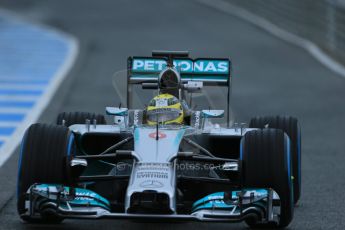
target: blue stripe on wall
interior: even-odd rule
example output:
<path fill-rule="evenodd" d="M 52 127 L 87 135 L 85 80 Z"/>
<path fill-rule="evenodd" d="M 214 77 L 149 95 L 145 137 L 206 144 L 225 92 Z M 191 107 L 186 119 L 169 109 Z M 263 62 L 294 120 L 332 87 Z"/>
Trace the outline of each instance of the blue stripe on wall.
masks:
<path fill-rule="evenodd" d="M 0 112 L 0 121 L 17 121 L 19 122 L 23 120 L 25 116 L 25 114 L 17 114 L 15 113 L 11 114 L 13 113 L 5 114 L 1 114 Z"/>
<path fill-rule="evenodd" d="M 14 132 L 15 128 L 16 127 L 0 127 L 0 135 L 10 135 Z"/>
<path fill-rule="evenodd" d="M 49 83 L 49 79 L 27 79 L 21 78 L 20 80 L 13 78 L 15 79 L 1 79 L 1 76 L 0 78 L 0 83 L 6 84 L 11 83 L 11 84 L 15 83 L 26 84 L 35 84 L 45 86 Z"/>
<path fill-rule="evenodd" d="M 41 95 L 43 91 L 43 90 L 39 89 L 41 90 L 24 90 L 8 89 L 0 89 L 0 95 Z"/>
<path fill-rule="evenodd" d="M 54 80 L 56 73 L 64 62 L 71 47 L 68 39 L 58 33 L 52 32 L 42 27 L 38 27 L 33 24 L 11 18 L 4 15 L 0 12 L 0 87 L 1 85 L 0 94 L 0 136 L 4 137 L 0 142 L 0 154 L 5 145 L 14 140 L 11 137 L 16 131 L 18 127 L 24 124 L 22 122 L 40 100 L 46 91 L 45 91 Z M 4 84 L 11 84 L 7 86 Z"/>
<path fill-rule="evenodd" d="M 21 101 L 23 102 L 19 101 L 0 101 L 0 107 L 16 107 L 27 108 L 31 108 L 35 103 L 36 102 L 30 101 Z"/>

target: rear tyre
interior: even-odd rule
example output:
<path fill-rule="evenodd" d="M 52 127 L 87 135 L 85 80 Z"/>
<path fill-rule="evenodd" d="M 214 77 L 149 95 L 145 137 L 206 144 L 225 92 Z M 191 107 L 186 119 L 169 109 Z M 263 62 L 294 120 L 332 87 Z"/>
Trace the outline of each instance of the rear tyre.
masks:
<path fill-rule="evenodd" d="M 100 114 L 91 113 L 85 112 L 62 112 L 64 113 L 60 113 L 57 118 L 57 125 L 62 125 L 64 120 L 65 127 L 66 126 L 68 127 L 74 124 L 85 124 L 85 122 L 87 119 L 91 121 L 91 124 L 95 119 L 97 122 L 97 124 L 106 124 L 106 121 L 104 116 Z"/>
<path fill-rule="evenodd" d="M 289 137 L 291 142 L 291 149 L 292 169 L 293 183 L 294 203 L 296 204 L 300 198 L 301 192 L 301 131 L 297 119 L 293 117 L 285 116 L 265 116 L 261 117 L 256 117 L 250 120 L 249 128 L 267 128 L 265 127 L 271 128 L 280 129 L 284 131 Z"/>
<path fill-rule="evenodd" d="M 291 177 L 290 150 L 289 138 L 282 130 L 274 129 L 261 129 L 247 132 L 241 141 L 241 152 L 240 157 L 243 163 L 243 186 L 246 188 L 272 188 L 279 196 L 281 209 L 279 225 L 275 227 L 286 227 L 291 221 L 293 217 L 293 194 Z M 255 221 L 247 220 L 247 224 L 251 227 L 263 227 L 263 225 L 258 225 Z M 271 223 L 270 225 L 264 225 L 264 227 L 272 227 Z"/>
<path fill-rule="evenodd" d="M 17 191 L 17 209 L 19 214 L 24 221 L 32 223 L 59 223 L 63 219 L 55 215 L 46 215 L 39 219 L 33 219 L 27 216 L 21 216 L 26 212 L 25 203 L 26 193 L 30 186 L 36 183 L 69 184 L 70 180 L 70 176 L 69 158 L 73 155 L 75 150 L 74 146 L 74 135 L 67 127 L 54 125 L 40 124 L 33 124 L 28 128 L 22 141 L 20 153 L 18 174 Z"/>

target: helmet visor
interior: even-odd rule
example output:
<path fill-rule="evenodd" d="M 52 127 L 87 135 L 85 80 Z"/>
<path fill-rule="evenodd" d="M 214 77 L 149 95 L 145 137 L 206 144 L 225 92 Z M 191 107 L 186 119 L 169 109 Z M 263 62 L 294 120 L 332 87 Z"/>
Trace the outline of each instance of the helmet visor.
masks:
<path fill-rule="evenodd" d="M 158 108 L 160 109 L 156 109 L 148 111 L 147 112 L 146 116 L 148 121 L 162 123 L 175 120 L 176 119 L 181 115 L 181 110 L 172 108 Z"/>

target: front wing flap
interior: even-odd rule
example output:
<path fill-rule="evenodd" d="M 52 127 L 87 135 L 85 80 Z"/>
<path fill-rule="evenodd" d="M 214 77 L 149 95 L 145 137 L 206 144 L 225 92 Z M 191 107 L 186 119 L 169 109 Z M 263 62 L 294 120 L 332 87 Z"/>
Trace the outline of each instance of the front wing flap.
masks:
<path fill-rule="evenodd" d="M 111 206 L 108 200 L 96 193 L 90 190 L 81 188 L 74 188 L 60 185 L 48 184 L 35 184 L 28 189 L 26 204 L 27 212 L 22 215 L 32 218 L 41 218 L 48 213 L 53 214 L 62 218 L 89 219 L 146 219 L 158 219 L 188 221 L 223 222 L 235 222 L 242 221 L 250 216 L 260 214 L 263 221 L 277 222 L 277 216 L 273 212 L 273 199 L 279 199 L 273 190 L 267 189 L 256 189 L 237 191 L 215 193 L 207 196 L 197 201 L 193 205 L 191 215 L 171 214 L 145 214 L 117 213 L 111 212 Z"/>

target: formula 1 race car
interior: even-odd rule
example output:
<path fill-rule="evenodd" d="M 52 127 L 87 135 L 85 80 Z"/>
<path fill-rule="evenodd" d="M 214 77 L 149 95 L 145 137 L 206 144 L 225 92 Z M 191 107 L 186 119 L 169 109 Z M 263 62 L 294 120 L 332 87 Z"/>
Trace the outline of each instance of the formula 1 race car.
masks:
<path fill-rule="evenodd" d="M 18 198 L 18 213 L 24 221 L 36 223 L 58 223 L 67 218 L 88 219 L 120 219 L 181 221 L 230 222 L 244 221 L 251 227 L 265 226 L 270 227 L 285 227 L 292 221 L 294 206 L 300 198 L 301 184 L 301 138 L 299 125 L 296 118 L 285 116 L 265 116 L 253 118 L 247 126 L 233 122 L 230 109 L 231 63 L 229 59 L 200 58 L 191 60 L 188 52 L 174 51 L 154 51 L 151 57 L 129 57 L 127 70 L 118 72 L 113 79 L 120 98 L 120 91 L 125 89 L 126 107 L 106 107 L 106 113 L 112 117 L 112 123 L 108 125 L 104 116 L 85 112 L 66 112 L 58 115 L 57 124 L 33 124 L 27 129 L 21 145 L 17 194 Z M 221 103 L 227 107 L 223 109 L 212 109 Z M 138 99 L 147 105 L 139 104 Z M 124 72 L 125 79 L 120 78 Z M 201 110 L 195 109 L 204 106 Z"/>

